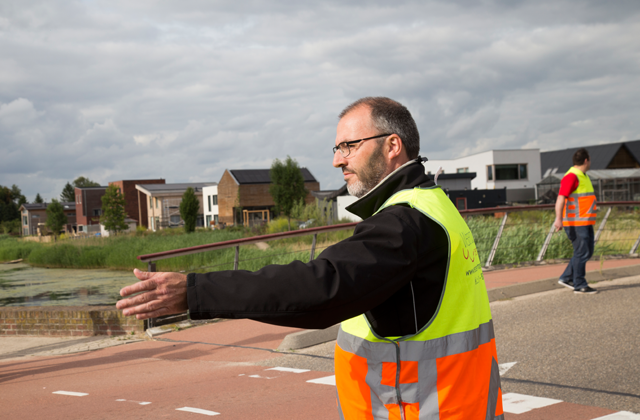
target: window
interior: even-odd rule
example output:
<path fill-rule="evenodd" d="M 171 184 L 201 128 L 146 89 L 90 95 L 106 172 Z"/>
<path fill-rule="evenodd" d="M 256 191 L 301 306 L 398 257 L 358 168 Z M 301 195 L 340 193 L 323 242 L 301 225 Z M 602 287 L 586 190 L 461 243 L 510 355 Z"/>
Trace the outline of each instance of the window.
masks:
<path fill-rule="evenodd" d="M 159 200 L 156 198 L 154 198 L 155 202 L 155 208 L 157 209 L 159 208 L 158 205 Z"/>
<path fill-rule="evenodd" d="M 94 209 L 93 212 L 93 216 L 101 216 L 102 214 L 102 210 L 100 209 Z"/>
<path fill-rule="evenodd" d="M 35 214 L 31 216 L 33 217 L 31 218 L 40 218 L 40 215 Z"/>
<path fill-rule="evenodd" d="M 25 216 L 23 216 L 23 225 L 28 225 L 28 218 Z"/>
<path fill-rule="evenodd" d="M 210 227 L 211 225 L 211 215 L 207 215 L 206 218 L 206 227 Z"/>
<path fill-rule="evenodd" d="M 495 165 L 495 180 L 510 180 L 527 179 L 527 164 L 508 164 L 506 165 Z"/>
<path fill-rule="evenodd" d="M 490 165 L 488 166 L 487 167 L 487 178 L 489 181 L 493 180 L 493 167 L 494 166 Z"/>
<path fill-rule="evenodd" d="M 457 198 L 456 199 L 456 208 L 459 210 L 465 210 L 467 209 L 466 202 L 466 198 L 464 197 L 459 197 Z"/>
<path fill-rule="evenodd" d="M 212 200 L 212 196 L 208 196 L 208 211 L 211 212 Z"/>
<path fill-rule="evenodd" d="M 463 167 L 465 168 L 457 168 L 456 172 L 459 173 L 467 173 L 469 172 L 469 168 L 467 167 Z"/>
<path fill-rule="evenodd" d="M 214 224 L 218 224 L 218 215 L 214 215 Z"/>
<path fill-rule="evenodd" d="M 217 195 L 213 195 L 212 198 L 212 204 L 214 205 L 218 205 L 218 197 Z"/>
<path fill-rule="evenodd" d="M 175 225 L 179 224 L 181 220 L 180 216 L 178 215 L 174 215 L 170 216 L 170 224 Z"/>

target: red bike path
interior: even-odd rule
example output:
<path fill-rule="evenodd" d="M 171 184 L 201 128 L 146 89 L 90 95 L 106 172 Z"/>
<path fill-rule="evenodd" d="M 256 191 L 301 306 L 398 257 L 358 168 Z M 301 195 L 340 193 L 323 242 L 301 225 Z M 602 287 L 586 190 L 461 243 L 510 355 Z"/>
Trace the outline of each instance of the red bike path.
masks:
<path fill-rule="evenodd" d="M 270 368 L 282 365 L 283 353 L 274 351 L 286 335 L 301 330 L 269 325 L 247 320 L 235 320 L 209 324 L 163 335 L 157 340 L 143 341 L 89 352 L 47 357 L 24 357 L 0 361 L 0 419 L 134 419 L 145 418 L 195 419 L 213 416 L 223 419 L 337 419 L 335 387 L 331 382 L 333 374 L 330 369 L 301 371 L 284 368 L 276 371 Z M 612 419 L 637 417 L 603 417 L 618 415 L 612 410 L 557 401 L 520 414 L 505 413 L 506 420 L 552 419 L 590 420 L 602 417 Z M 485 278 L 488 289 L 559 276 L 565 265 L 550 265 L 486 272 Z M 587 266 L 590 271 L 612 268 L 636 266 L 640 275 L 640 259 L 604 261 L 603 268 L 598 261 Z M 326 364 L 330 360 L 315 357 Z M 303 359 L 308 356 L 289 356 Z"/>

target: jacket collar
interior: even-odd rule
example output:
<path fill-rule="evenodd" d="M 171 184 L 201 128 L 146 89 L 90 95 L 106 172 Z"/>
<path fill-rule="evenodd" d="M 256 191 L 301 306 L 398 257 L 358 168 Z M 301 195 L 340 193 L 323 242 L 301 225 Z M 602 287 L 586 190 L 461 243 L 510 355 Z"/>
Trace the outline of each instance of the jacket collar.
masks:
<path fill-rule="evenodd" d="M 357 201 L 346 207 L 346 210 L 364 219 L 368 218 L 372 215 L 394 194 L 402 190 L 414 188 L 420 186 L 424 188 L 436 185 L 425 172 L 424 166 L 422 164 L 423 159 L 419 157 L 409 161 L 391 173 L 380 182 L 371 190 Z"/>

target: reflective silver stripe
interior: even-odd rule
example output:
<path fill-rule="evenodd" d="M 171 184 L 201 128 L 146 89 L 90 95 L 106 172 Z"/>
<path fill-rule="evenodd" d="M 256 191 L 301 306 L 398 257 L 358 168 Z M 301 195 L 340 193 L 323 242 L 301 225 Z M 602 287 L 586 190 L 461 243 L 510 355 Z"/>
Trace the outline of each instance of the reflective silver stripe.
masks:
<path fill-rule="evenodd" d="M 487 407 L 486 420 L 494 420 L 497 406 L 497 402 L 499 393 L 501 386 L 498 362 L 493 357 L 492 362 L 490 380 Z"/>
<path fill-rule="evenodd" d="M 494 337 L 493 320 L 479 325 L 478 329 L 452 334 L 447 336 L 426 341 L 400 341 L 401 360 L 410 361 L 419 361 L 427 359 L 434 359 L 475 350 L 481 345 L 490 342 Z M 385 342 L 371 342 L 345 332 L 340 328 L 337 340 L 338 345 L 344 350 L 362 357 L 379 362 L 396 362 L 395 345 Z"/>
<path fill-rule="evenodd" d="M 340 420 L 345 420 L 342 410 L 340 401 L 339 394 L 336 389 L 336 394 L 337 406 L 340 418 Z"/>
<path fill-rule="evenodd" d="M 589 192 L 585 193 L 574 193 L 570 194 L 569 198 L 574 197 L 581 197 L 594 195 L 595 197 L 595 193 L 593 192 Z"/>

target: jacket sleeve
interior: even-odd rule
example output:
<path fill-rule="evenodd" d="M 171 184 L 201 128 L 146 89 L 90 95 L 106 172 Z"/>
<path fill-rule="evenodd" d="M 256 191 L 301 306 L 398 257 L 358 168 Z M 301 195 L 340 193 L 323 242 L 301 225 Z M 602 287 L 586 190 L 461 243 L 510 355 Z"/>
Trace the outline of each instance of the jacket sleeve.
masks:
<path fill-rule="evenodd" d="M 328 248 L 310 263 L 295 261 L 287 265 L 269 265 L 255 272 L 243 271 L 225 271 L 188 275 L 188 305 L 191 319 L 228 318 L 247 318 L 277 325 L 317 329 L 325 328 L 370 310 L 383 302 L 409 281 L 415 275 L 419 234 L 414 222 L 405 213 L 408 208 L 393 206 L 358 224 L 353 236 Z"/>

